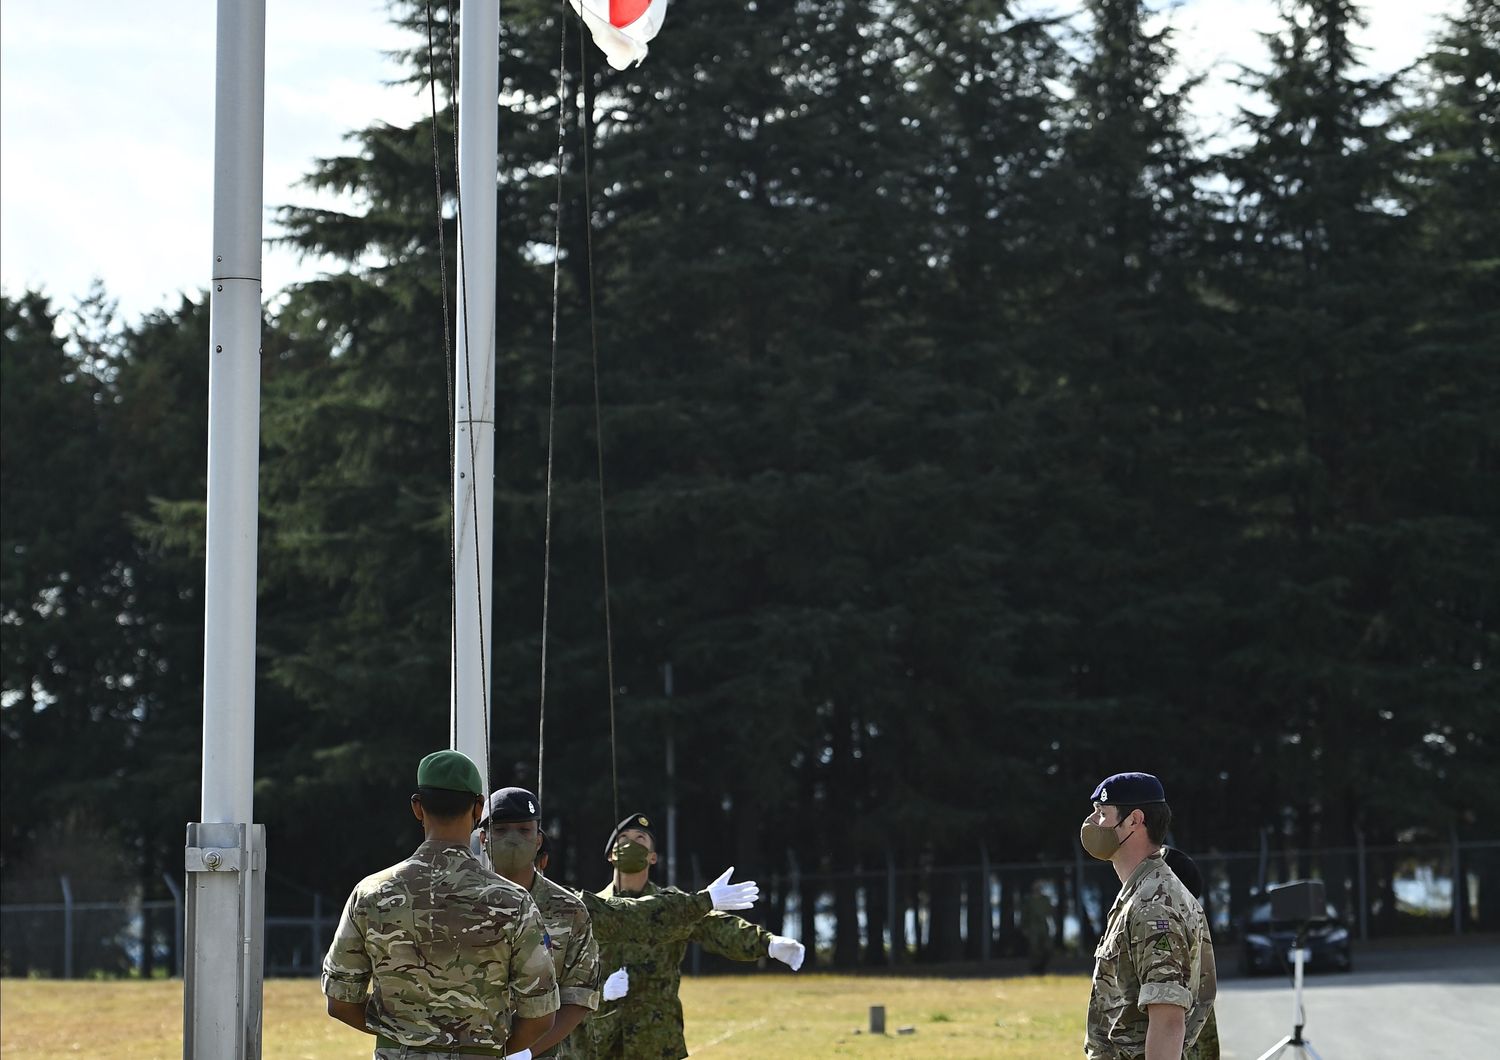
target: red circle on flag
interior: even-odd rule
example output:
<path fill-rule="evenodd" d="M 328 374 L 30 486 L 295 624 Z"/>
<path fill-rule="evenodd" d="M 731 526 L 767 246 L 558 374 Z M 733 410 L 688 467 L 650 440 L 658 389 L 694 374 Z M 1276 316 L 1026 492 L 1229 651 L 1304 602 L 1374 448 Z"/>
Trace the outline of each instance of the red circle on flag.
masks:
<path fill-rule="evenodd" d="M 609 0 L 609 19 L 611 24 L 616 27 L 625 27 L 637 20 L 644 14 L 650 5 L 651 0 Z"/>

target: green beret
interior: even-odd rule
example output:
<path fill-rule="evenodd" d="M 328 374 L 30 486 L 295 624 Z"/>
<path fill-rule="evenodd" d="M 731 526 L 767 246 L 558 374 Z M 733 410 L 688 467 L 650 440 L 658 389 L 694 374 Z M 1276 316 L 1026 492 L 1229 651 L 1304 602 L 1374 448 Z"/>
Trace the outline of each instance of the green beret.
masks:
<path fill-rule="evenodd" d="M 463 792 L 482 798 L 484 792 L 484 785 L 478 768 L 468 756 L 456 750 L 441 750 L 428 755 L 421 760 L 417 770 L 417 787 L 430 788 Z"/>

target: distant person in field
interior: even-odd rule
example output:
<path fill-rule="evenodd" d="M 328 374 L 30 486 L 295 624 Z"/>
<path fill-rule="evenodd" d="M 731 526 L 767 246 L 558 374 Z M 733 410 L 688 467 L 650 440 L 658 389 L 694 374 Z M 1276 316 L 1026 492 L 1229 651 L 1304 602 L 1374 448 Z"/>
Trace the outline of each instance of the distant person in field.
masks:
<path fill-rule="evenodd" d="M 1211 939 L 1202 907 L 1163 860 L 1163 848 L 1171 814 L 1161 782 L 1149 773 L 1117 773 L 1096 786 L 1091 797 L 1093 810 L 1080 828 L 1080 843 L 1092 857 L 1110 862 L 1122 884 L 1096 948 L 1085 1039 L 1085 1057 L 1092 1060 L 1179 1060 L 1200 1035 L 1217 991 Z"/>
<path fill-rule="evenodd" d="M 615 1001 L 629 993 L 629 973 L 621 968 L 601 981 L 599 945 L 606 941 L 648 944 L 665 932 L 686 931 L 715 910 L 750 908 L 759 893 L 753 881 L 731 885 L 727 872 L 698 894 L 663 893 L 637 898 L 604 897 L 563 887 L 544 876 L 544 836 L 540 828 L 540 799 L 531 790 L 508 786 L 492 793 L 479 828 L 469 839 L 480 860 L 533 897 L 543 921 L 545 945 L 554 966 L 561 1002 L 555 1025 L 532 1045 L 532 1055 L 550 1060 L 577 1060 L 589 1055 L 583 1032 L 575 1029 L 603 1001 Z"/>
<path fill-rule="evenodd" d="M 1026 940 L 1029 966 L 1032 974 L 1045 974 L 1053 952 L 1053 903 L 1047 894 L 1045 882 L 1036 879 L 1023 903 L 1021 914 L 1021 926 L 1023 935 Z"/>
<path fill-rule="evenodd" d="M 602 965 L 606 968 L 624 968 L 630 976 L 630 993 L 619 1001 L 603 1003 L 585 1026 L 595 1060 L 678 1060 L 688 1055 L 679 993 L 682 961 L 689 942 L 697 941 L 709 952 L 735 960 L 750 961 L 769 956 L 796 970 L 803 964 L 804 947 L 794 939 L 777 936 L 737 916 L 719 911 L 703 918 L 687 930 L 661 933 L 647 943 L 614 942 L 600 935 Z M 673 888 L 660 888 L 649 880 L 650 867 L 658 861 L 656 838 L 648 816 L 634 813 L 617 824 L 605 846 L 605 857 L 615 871 L 613 881 L 598 895 L 627 897 L 678 892 Z"/>
<path fill-rule="evenodd" d="M 541 916 L 528 893 L 480 864 L 469 848 L 469 834 L 485 810 L 484 786 L 475 763 L 458 751 L 445 750 L 424 757 L 419 765 L 410 810 L 423 827 L 424 840 L 407 860 L 362 880 L 352 891 L 323 964 L 322 986 L 330 1016 L 376 1037 L 374 1060 L 400 1060 L 420 1053 L 509 1055 L 529 1056 L 528 1047 L 551 1028 L 560 1001 Z"/>
<path fill-rule="evenodd" d="M 1167 847 L 1164 851 L 1164 861 L 1194 897 L 1201 903 L 1205 888 L 1203 876 L 1193 859 L 1180 850 L 1173 847 Z M 1184 1060 L 1220 1060 L 1221 1054 L 1215 1012 L 1210 1005 L 1202 1030 L 1197 1039 L 1184 1053 Z M 1211 948 L 1208 952 L 1211 958 L 1212 952 Z"/>

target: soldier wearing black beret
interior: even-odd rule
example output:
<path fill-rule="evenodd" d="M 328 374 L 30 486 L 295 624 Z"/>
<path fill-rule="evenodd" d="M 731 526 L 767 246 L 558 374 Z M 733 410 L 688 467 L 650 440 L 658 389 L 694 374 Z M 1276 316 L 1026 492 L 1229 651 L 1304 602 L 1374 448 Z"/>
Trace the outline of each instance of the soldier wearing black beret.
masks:
<path fill-rule="evenodd" d="M 1096 948 L 1084 1053 L 1088 1060 L 1179 1060 L 1197 1040 L 1210 1014 L 1217 986 L 1210 933 L 1200 904 L 1162 859 L 1171 813 L 1161 781 L 1150 773 L 1116 773 L 1096 786 L 1091 796 L 1093 811 L 1080 828 L 1080 841 L 1090 856 L 1110 862 L 1122 884 Z"/>
<path fill-rule="evenodd" d="M 678 996 L 682 962 L 689 942 L 697 941 L 706 951 L 734 960 L 751 961 L 768 956 L 798 970 L 804 955 L 802 943 L 773 934 L 737 916 L 717 911 L 694 924 L 688 931 L 663 931 L 645 944 L 599 937 L 604 967 L 624 967 L 632 973 L 630 994 L 617 1002 L 603 1004 L 587 1025 L 593 1050 L 592 1060 L 639 1058 L 670 1060 L 687 1056 L 682 1009 Z M 657 841 L 651 817 L 636 812 L 622 819 L 611 832 L 604 853 L 615 872 L 611 885 L 598 893 L 602 896 L 631 897 L 675 892 L 675 888 L 659 888 L 649 880 L 650 867 L 657 862 Z"/>

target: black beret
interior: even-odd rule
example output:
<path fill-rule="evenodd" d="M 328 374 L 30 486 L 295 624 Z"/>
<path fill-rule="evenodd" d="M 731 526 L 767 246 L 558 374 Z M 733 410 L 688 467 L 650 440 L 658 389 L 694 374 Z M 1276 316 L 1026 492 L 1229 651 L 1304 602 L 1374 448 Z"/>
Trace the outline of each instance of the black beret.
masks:
<path fill-rule="evenodd" d="M 605 846 L 605 857 L 613 853 L 617 840 L 621 833 L 627 830 L 638 830 L 643 831 L 650 835 L 654 845 L 656 841 L 656 836 L 649 818 L 643 814 L 636 813 L 628 816 L 618 823 L 613 829 Z"/>
<path fill-rule="evenodd" d="M 1201 899 L 1204 887 L 1203 875 L 1192 859 L 1182 851 L 1168 846 L 1164 851 L 1164 860 L 1166 864 L 1195 898 Z"/>
<path fill-rule="evenodd" d="M 484 820 L 480 823 L 486 826 L 493 822 L 504 823 L 535 821 L 540 819 L 540 805 L 536 795 L 528 790 L 516 787 L 506 787 L 493 792 L 490 796 Z"/>
<path fill-rule="evenodd" d="M 1157 777 L 1146 773 L 1126 772 L 1110 776 L 1096 787 L 1091 797 L 1091 802 L 1107 805 L 1122 806 L 1134 806 L 1166 802 L 1163 786 Z"/>

